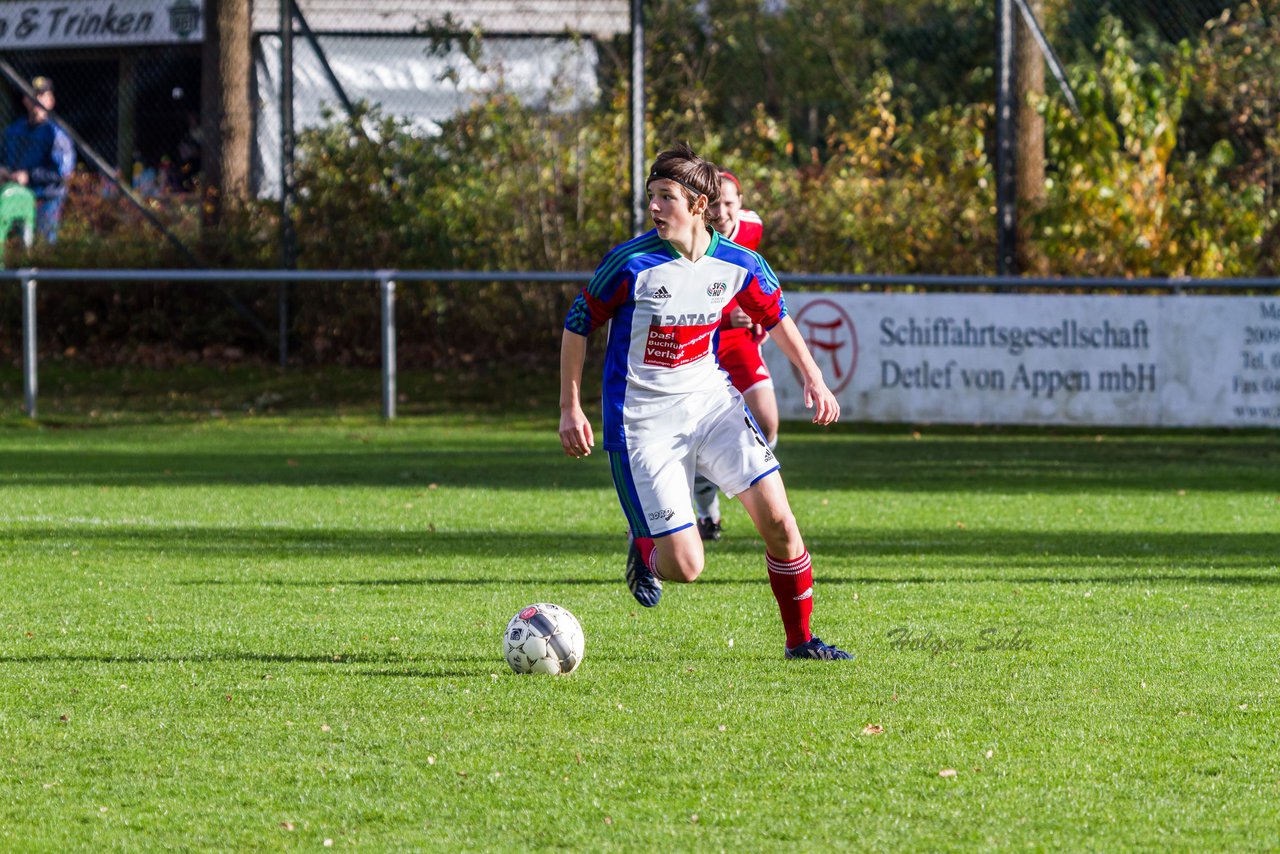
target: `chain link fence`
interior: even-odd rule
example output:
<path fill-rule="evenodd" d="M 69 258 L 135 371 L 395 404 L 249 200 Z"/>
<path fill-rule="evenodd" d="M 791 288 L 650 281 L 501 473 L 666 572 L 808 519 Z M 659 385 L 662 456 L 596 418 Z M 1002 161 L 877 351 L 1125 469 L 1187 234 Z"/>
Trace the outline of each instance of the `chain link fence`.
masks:
<path fill-rule="evenodd" d="M 606 92 L 601 80 L 602 54 L 630 32 L 628 0 L 545 0 L 531 3 L 386 0 L 364 4 L 323 0 L 298 0 L 293 13 L 296 24 L 293 59 L 294 120 L 298 128 L 317 127 L 333 114 L 343 115 L 359 103 L 374 105 L 385 115 L 406 119 L 411 129 L 428 137 L 440 133 L 441 124 L 497 90 L 508 92 L 533 107 L 561 115 L 594 110 Z M 253 7 L 254 75 L 259 117 L 255 141 L 256 185 L 260 192 L 273 196 L 279 192 L 280 158 L 281 41 L 279 3 L 260 2 Z"/>

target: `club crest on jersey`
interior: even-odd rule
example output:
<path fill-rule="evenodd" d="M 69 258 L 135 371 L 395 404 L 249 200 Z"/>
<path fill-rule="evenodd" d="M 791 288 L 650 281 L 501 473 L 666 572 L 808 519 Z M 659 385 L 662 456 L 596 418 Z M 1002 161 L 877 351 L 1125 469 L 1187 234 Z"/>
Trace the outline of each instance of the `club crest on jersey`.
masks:
<path fill-rule="evenodd" d="M 726 282 L 715 282 L 708 286 L 706 293 L 711 297 L 716 298 L 723 296 L 729 287 Z"/>

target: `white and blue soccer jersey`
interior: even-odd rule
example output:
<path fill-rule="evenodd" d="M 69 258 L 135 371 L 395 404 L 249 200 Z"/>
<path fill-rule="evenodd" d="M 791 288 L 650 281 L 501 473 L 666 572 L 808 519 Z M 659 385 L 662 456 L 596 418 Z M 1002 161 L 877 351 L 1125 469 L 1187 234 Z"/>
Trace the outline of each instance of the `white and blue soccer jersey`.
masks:
<path fill-rule="evenodd" d="M 732 392 L 714 356 L 714 338 L 726 305 L 736 296 L 739 306 L 755 321 L 770 329 L 788 314 L 776 276 L 761 256 L 711 232 L 711 243 L 705 255 L 694 262 L 682 256 L 654 230 L 610 250 L 568 312 L 565 329 L 584 336 L 609 321 L 603 380 L 603 448 L 608 451 L 623 451 L 679 429 L 681 425 L 697 419 L 706 406 Z"/>

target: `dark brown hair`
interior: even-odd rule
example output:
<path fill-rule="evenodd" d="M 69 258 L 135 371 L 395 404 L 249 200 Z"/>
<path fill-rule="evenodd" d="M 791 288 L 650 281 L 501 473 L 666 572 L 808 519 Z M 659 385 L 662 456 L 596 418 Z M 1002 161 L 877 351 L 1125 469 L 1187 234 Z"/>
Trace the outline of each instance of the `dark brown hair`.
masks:
<path fill-rule="evenodd" d="M 710 206 L 719 199 L 721 188 L 719 170 L 714 164 L 701 158 L 687 143 L 679 143 L 657 155 L 645 184 L 660 179 L 672 180 L 681 186 L 691 209 L 700 194 L 708 197 L 708 207 L 704 215 L 704 222 L 709 215 Z"/>

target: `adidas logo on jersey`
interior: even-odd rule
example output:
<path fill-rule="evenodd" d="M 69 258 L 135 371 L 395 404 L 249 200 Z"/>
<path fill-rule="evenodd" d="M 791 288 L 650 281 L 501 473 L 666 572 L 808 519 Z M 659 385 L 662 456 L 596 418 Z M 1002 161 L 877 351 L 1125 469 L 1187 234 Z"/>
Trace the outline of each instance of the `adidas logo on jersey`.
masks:
<path fill-rule="evenodd" d="M 657 290 L 653 292 L 652 297 L 656 299 L 670 299 L 672 295 L 670 293 L 664 286 L 660 286 Z"/>

